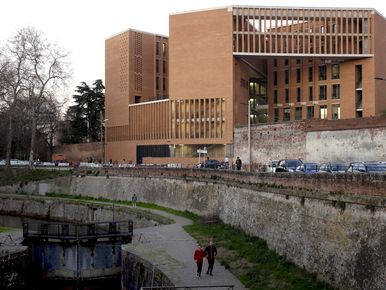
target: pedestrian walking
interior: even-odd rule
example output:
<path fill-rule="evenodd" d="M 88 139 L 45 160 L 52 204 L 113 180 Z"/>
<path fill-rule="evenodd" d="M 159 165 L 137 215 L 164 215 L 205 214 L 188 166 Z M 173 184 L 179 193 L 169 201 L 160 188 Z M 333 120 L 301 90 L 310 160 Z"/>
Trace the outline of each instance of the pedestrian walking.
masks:
<path fill-rule="evenodd" d="M 242 162 L 240 158 L 241 157 L 237 157 L 236 162 L 236 168 L 237 170 L 241 170 Z"/>
<path fill-rule="evenodd" d="M 137 197 L 135 193 L 134 193 L 132 197 L 132 206 L 135 207 L 136 207 Z"/>
<path fill-rule="evenodd" d="M 206 274 L 209 275 L 213 276 L 212 271 L 213 273 L 213 268 L 215 260 L 215 258 L 217 255 L 217 250 L 213 243 L 211 239 L 209 242 L 209 245 L 205 248 L 204 252 L 206 257 L 208 261 L 208 268 Z"/>
<path fill-rule="evenodd" d="M 197 269 L 197 276 L 200 277 L 201 275 L 203 263 L 203 261 L 205 254 L 203 250 L 199 244 L 198 244 L 194 254 L 194 260 L 196 261 Z"/>

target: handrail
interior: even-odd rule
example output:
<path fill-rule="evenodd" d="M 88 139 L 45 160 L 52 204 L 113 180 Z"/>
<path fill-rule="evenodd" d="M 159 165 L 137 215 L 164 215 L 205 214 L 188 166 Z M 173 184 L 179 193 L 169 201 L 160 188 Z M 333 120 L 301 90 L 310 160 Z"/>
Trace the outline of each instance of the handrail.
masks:
<path fill-rule="evenodd" d="M 36 238 L 43 239 L 48 239 L 73 240 L 78 241 L 84 239 L 116 238 L 128 238 L 133 236 L 133 222 L 130 220 L 126 221 L 101 222 L 78 224 L 65 223 L 49 222 L 23 222 L 23 237 L 26 239 Z"/>

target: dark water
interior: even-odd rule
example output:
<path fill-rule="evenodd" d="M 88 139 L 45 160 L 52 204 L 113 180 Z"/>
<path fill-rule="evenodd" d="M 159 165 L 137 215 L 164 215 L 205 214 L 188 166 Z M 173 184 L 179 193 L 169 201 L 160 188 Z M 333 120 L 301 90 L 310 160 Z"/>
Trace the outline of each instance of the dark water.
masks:
<path fill-rule="evenodd" d="M 27 272 L 29 274 L 27 278 L 27 284 L 25 289 L 32 290 L 120 290 L 121 286 L 120 277 L 109 279 L 98 279 L 90 281 L 78 281 L 56 280 L 52 281 L 43 279 L 44 274 L 40 273 L 35 267 L 31 267 Z M 6 227 L 11 228 L 22 229 L 22 222 L 36 222 L 41 220 L 26 218 L 12 216 L 0 215 L 0 227 Z"/>

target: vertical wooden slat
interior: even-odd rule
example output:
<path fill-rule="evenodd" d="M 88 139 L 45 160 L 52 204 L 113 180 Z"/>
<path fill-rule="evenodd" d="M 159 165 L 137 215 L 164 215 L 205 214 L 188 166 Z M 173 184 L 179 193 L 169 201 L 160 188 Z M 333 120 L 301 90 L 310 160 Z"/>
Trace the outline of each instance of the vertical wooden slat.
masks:
<path fill-rule="evenodd" d="M 273 24 L 272 17 L 273 12 L 272 10 L 274 9 L 270 8 L 269 13 L 269 50 L 271 54 L 273 51 L 272 47 L 273 47 L 272 43 L 274 43 L 272 33 L 272 22 Z"/>
<path fill-rule="evenodd" d="M 290 49 L 290 53 L 294 53 L 294 22 L 293 24 L 294 20 L 294 10 L 292 9 L 288 11 L 291 11 L 291 23 L 290 27 L 289 27 L 291 40 L 290 41 L 291 46 Z"/>
<path fill-rule="evenodd" d="M 275 13 L 275 17 L 274 15 L 275 23 L 274 21 L 275 25 L 274 34 L 275 42 L 274 40 L 275 44 L 275 48 L 273 52 L 276 53 L 278 53 L 279 52 L 278 47 L 278 16 L 279 12 L 278 14 L 279 9 L 276 8 L 274 9 Z"/>
<path fill-rule="evenodd" d="M 332 45 L 333 23 L 333 14 L 332 16 L 333 10 L 330 10 L 329 13 L 330 13 L 329 22 L 329 29 L 330 27 L 329 31 L 330 35 L 329 36 L 329 52 L 327 53 L 332 54 L 333 54 Z"/>
<path fill-rule="evenodd" d="M 346 54 L 349 54 L 349 34 L 348 25 L 349 27 L 348 20 L 348 16 L 349 12 L 348 10 L 344 11 L 346 12 Z"/>
<path fill-rule="evenodd" d="M 283 53 L 284 52 L 283 47 L 283 9 L 280 9 L 280 53 Z"/>
<path fill-rule="evenodd" d="M 341 10 L 340 13 L 340 31 L 339 35 L 340 39 L 339 54 L 343 54 L 344 53 L 344 49 L 343 48 L 345 44 L 344 41 L 344 37 L 343 20 L 344 22 L 343 14 L 343 10 Z"/>
<path fill-rule="evenodd" d="M 253 14 L 253 53 L 256 53 L 256 28 L 255 24 L 256 25 L 255 21 L 256 17 L 256 8 L 252 8 Z"/>
<path fill-rule="evenodd" d="M 241 39 L 242 47 L 241 51 L 244 52 L 245 52 L 244 47 L 245 43 L 244 45 L 244 8 L 242 8 L 241 11 L 241 33 L 242 31 L 241 35 Z"/>
<path fill-rule="evenodd" d="M 250 15 L 250 8 L 247 8 L 248 13 L 247 18 L 247 44 L 248 46 L 247 51 L 249 54 L 250 50 L 250 35 L 251 37 L 250 30 L 250 21 L 249 23 Z"/>
<path fill-rule="evenodd" d="M 239 18 L 238 13 L 239 9 L 236 9 L 232 11 L 235 11 L 236 10 L 235 14 L 237 14 L 232 16 L 235 18 L 235 28 L 234 28 L 236 36 L 235 51 L 238 52 L 239 52 Z"/>
<path fill-rule="evenodd" d="M 262 28 L 261 13 L 261 8 L 258 8 L 258 52 L 260 53 L 262 52 L 261 47 Z"/>
<path fill-rule="evenodd" d="M 312 35 L 313 41 L 312 46 L 313 52 L 314 54 L 318 53 L 316 51 L 316 45 L 317 39 L 316 35 L 317 21 L 317 9 L 314 9 L 313 24 L 313 31 Z"/>
<path fill-rule="evenodd" d="M 360 13 L 359 11 L 355 12 L 357 13 L 357 23 L 356 38 L 356 53 L 359 54 L 359 42 L 360 38 L 359 23 L 361 19 Z"/>
<path fill-rule="evenodd" d="M 267 53 L 266 46 L 266 14 L 266 8 L 262 8 L 261 11 L 262 14 L 259 16 L 261 16 L 263 21 L 262 22 L 262 51 L 263 53 Z"/>
<path fill-rule="evenodd" d="M 351 11 L 351 31 L 350 35 L 351 43 L 351 49 L 350 54 L 355 54 L 355 47 L 356 47 L 354 42 L 355 32 L 356 27 L 355 26 L 354 20 L 355 16 L 354 11 Z"/>
<path fill-rule="evenodd" d="M 346 32 L 347 38 L 347 49 L 346 53 L 349 54 L 353 54 L 354 52 L 353 34 L 354 32 L 354 16 L 352 12 L 350 14 L 351 25 L 351 29 L 350 33 L 348 27 L 347 30 L 347 34 Z M 349 11 L 347 9 L 346 12 L 348 16 Z M 347 17 L 347 22 L 349 19 L 349 17 Z M 350 41 L 351 39 L 351 43 Z"/>

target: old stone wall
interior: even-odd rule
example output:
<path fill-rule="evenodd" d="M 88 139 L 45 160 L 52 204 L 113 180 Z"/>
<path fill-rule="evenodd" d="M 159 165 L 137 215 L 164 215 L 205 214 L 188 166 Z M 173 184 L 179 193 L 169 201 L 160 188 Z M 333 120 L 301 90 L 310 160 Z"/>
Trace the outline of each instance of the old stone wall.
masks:
<path fill-rule="evenodd" d="M 140 201 L 151 202 L 183 210 L 187 210 L 200 214 L 217 215 L 225 222 L 241 229 L 250 234 L 265 239 L 270 247 L 299 266 L 317 274 L 320 278 L 342 289 L 384 289 L 386 250 L 386 208 L 383 199 L 368 196 L 364 199 L 343 193 L 335 194 L 307 193 L 286 188 L 281 188 L 279 193 L 265 191 L 258 187 L 243 183 L 222 183 L 221 179 L 194 181 L 187 178 L 137 177 L 86 177 L 73 179 L 72 193 L 77 195 L 81 193 L 95 197 L 109 197 L 113 199 L 130 199 L 130 193 L 136 192 Z"/>
<path fill-rule="evenodd" d="M 121 280 L 122 290 L 136 290 L 142 287 L 161 286 L 172 286 L 174 285 L 167 276 L 154 265 L 148 261 L 133 253 L 128 249 L 124 246 L 122 248 L 122 269 Z"/>
<path fill-rule="evenodd" d="M 314 162 L 332 162 L 375 161 L 386 161 L 386 118 L 365 118 L 361 119 L 339 120 L 307 120 L 296 122 L 291 122 L 278 124 L 256 125 L 251 127 L 251 146 L 252 168 L 257 169 L 259 164 L 267 164 L 268 160 L 289 159 L 299 158 L 305 161 Z M 248 127 L 240 127 L 235 129 L 234 150 L 235 148 L 234 156 L 240 156 L 245 165 L 249 165 L 248 156 Z"/>
<path fill-rule="evenodd" d="M 134 224 L 134 228 L 140 228 L 157 225 L 159 223 L 164 223 L 168 221 L 161 219 L 153 215 L 146 216 L 143 212 L 134 209 L 121 207 L 117 206 L 113 208 L 112 206 L 100 205 L 95 204 L 61 200 L 35 198 L 30 196 L 15 196 L 1 195 L 0 193 L 0 214 L 28 217 L 38 219 L 45 219 L 72 222 L 94 222 L 116 220 L 133 220 Z"/>
<path fill-rule="evenodd" d="M 5 290 L 20 290 L 27 289 L 26 283 L 27 279 L 27 271 L 26 271 L 28 263 L 28 251 L 27 247 L 23 246 L 16 246 L 8 247 L 2 246 L 0 249 L 0 289 Z"/>

